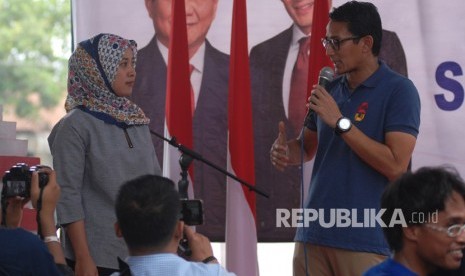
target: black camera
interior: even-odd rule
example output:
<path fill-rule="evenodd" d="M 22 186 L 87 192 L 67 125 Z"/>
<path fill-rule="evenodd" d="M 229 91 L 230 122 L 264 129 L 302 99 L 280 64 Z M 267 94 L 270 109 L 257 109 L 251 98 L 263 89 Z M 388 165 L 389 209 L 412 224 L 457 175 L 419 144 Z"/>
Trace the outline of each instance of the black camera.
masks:
<path fill-rule="evenodd" d="M 30 197 L 31 183 L 32 173 L 38 170 L 43 167 L 39 165 L 30 167 L 24 163 L 18 163 L 11 167 L 9 171 L 6 171 L 3 177 L 3 184 L 2 197 L 7 198 L 14 197 L 18 196 L 27 198 Z M 48 182 L 49 178 L 47 173 L 40 172 L 38 173 L 39 181 L 39 187 L 41 188 L 45 186 Z"/>
<path fill-rule="evenodd" d="M 199 225 L 203 224 L 204 217 L 203 210 L 203 205 L 202 200 L 198 199 L 181 199 L 181 220 L 187 225 L 193 226 L 194 225 Z"/>
<path fill-rule="evenodd" d="M 202 200 L 198 199 L 193 199 L 181 198 L 181 213 L 180 220 L 184 221 L 185 224 L 190 226 L 201 225 L 203 224 L 204 217 L 203 210 L 203 205 Z M 178 253 L 182 256 L 191 256 L 192 252 L 189 246 L 188 239 L 184 236 L 180 241 L 178 248 Z"/>

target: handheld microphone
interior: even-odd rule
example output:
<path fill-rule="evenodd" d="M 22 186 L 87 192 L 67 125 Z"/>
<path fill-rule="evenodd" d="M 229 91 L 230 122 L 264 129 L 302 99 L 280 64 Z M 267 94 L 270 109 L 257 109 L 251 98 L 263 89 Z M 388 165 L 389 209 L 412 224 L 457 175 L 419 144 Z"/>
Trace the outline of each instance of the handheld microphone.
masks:
<path fill-rule="evenodd" d="M 328 89 L 328 86 L 331 81 L 332 83 L 332 81 L 334 77 L 334 72 L 332 68 L 327 66 L 324 66 L 320 71 L 318 79 L 318 84 L 326 89 Z M 310 119 L 310 117 L 313 112 L 313 110 L 311 109 L 309 109 L 305 118 L 304 123 L 304 127 Z"/>
<path fill-rule="evenodd" d="M 328 84 L 333 80 L 334 76 L 334 72 L 332 68 L 327 66 L 325 67 L 323 67 L 320 71 L 318 81 L 318 85 L 322 86 L 326 89 L 328 89 Z"/>

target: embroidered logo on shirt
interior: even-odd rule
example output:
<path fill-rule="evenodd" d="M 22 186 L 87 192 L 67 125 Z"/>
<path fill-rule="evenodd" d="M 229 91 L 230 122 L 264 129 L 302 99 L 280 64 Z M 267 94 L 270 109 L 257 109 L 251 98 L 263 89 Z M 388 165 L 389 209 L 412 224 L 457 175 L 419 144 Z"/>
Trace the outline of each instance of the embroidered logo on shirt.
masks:
<path fill-rule="evenodd" d="M 357 110 L 356 114 L 355 114 L 354 118 L 356 122 L 359 122 L 363 120 L 366 114 L 368 107 L 368 103 L 366 102 L 362 102 L 364 103 L 361 103 Z"/>

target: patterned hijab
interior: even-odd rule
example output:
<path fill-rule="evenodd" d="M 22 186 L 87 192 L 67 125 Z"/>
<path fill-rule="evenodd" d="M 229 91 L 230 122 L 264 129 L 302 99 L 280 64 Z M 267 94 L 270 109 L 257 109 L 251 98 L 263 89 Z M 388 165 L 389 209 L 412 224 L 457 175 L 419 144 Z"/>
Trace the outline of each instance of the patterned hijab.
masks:
<path fill-rule="evenodd" d="M 135 41 L 122 38 L 112 34 L 100 34 L 92 38 L 81 42 L 69 59 L 68 88 L 68 93 L 65 105 L 66 112 L 76 108 L 83 110 L 104 121 L 115 124 L 121 127 L 125 127 L 129 125 L 135 125 L 148 124 L 150 120 L 146 117 L 141 108 L 125 97 L 118 97 L 113 90 L 111 85 L 115 78 L 119 64 L 123 57 L 125 51 L 129 48 L 133 51 L 135 59 L 137 55 L 137 45 Z"/>

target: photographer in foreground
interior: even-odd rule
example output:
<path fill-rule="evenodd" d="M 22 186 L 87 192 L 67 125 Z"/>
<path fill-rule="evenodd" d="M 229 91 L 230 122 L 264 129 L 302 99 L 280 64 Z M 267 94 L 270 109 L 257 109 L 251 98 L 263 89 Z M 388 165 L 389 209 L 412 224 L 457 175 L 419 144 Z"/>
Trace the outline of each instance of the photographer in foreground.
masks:
<path fill-rule="evenodd" d="M 56 181 L 55 173 L 52 169 L 41 167 L 39 171 L 32 172 L 30 194 L 30 199 L 34 208 L 36 208 L 40 217 L 40 229 L 45 241 L 42 241 L 35 235 L 23 229 L 18 227 L 21 221 L 22 213 L 22 208 L 29 198 L 12 197 L 6 199 L 8 202 L 6 213 L 6 227 L 0 227 L 0 270 L 0 275 L 73 275 L 67 269 L 62 249 L 58 238 L 56 235 L 56 229 L 54 217 L 54 212 L 60 193 L 60 189 Z M 41 192 L 39 186 L 38 172 L 48 174 L 48 181 Z M 40 201 L 40 195 L 42 200 L 40 210 L 37 208 Z"/>
<path fill-rule="evenodd" d="M 195 232 L 180 220 L 181 206 L 180 197 L 173 182 L 168 178 L 152 175 L 144 175 L 125 183 L 120 189 L 117 198 L 115 207 L 117 220 L 115 227 L 117 236 L 124 238 L 130 255 L 126 260 L 128 267 L 121 269 L 121 274 L 112 274 L 115 275 L 166 275 L 236 275 L 228 272 L 218 264 L 217 260 L 213 257 L 211 245 L 207 237 Z M 178 246 L 185 233 L 192 255 L 186 260 L 177 255 Z M 122 261 L 122 268 L 126 265 Z"/>

